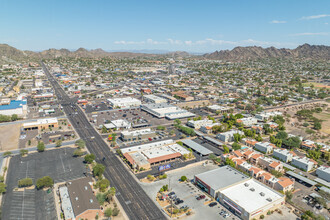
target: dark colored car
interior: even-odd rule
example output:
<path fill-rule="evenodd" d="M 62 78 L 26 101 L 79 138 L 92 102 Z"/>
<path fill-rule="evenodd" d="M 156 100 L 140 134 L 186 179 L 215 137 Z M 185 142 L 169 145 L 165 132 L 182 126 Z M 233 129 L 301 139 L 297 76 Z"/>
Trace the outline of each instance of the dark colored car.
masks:
<path fill-rule="evenodd" d="M 209 207 L 213 207 L 217 205 L 217 202 L 213 202 L 209 204 Z"/>

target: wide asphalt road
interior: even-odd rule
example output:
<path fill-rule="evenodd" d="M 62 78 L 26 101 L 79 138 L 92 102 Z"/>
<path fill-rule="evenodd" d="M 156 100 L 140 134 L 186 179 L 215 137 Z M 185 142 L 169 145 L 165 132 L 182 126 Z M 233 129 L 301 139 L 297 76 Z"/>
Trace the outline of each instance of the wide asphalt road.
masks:
<path fill-rule="evenodd" d="M 167 219 L 161 211 L 143 190 L 130 173 L 109 148 L 108 146 L 101 137 L 91 125 L 85 115 L 79 107 L 73 102 L 54 78 L 49 72 L 46 66 L 42 63 L 45 72 L 55 91 L 55 93 L 65 112 L 72 125 L 80 136 L 86 143 L 88 150 L 96 156 L 96 161 L 106 166 L 104 175 L 110 182 L 110 184 L 116 188 L 116 196 L 124 209 L 129 219 L 150 219 L 154 220 L 163 219 Z"/>

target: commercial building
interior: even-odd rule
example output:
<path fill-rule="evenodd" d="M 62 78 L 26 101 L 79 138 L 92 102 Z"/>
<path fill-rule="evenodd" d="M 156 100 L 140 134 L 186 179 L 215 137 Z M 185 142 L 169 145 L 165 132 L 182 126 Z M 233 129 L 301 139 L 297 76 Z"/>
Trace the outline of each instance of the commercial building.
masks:
<path fill-rule="evenodd" d="M 265 121 L 269 119 L 270 117 L 279 116 L 277 115 L 282 115 L 282 113 L 280 112 L 275 111 L 273 112 L 263 112 L 255 115 L 256 118 L 261 121 Z"/>
<path fill-rule="evenodd" d="M 284 204 L 284 196 L 261 183 L 247 176 L 235 169 L 229 166 L 224 166 L 217 169 L 202 173 L 195 176 L 195 184 L 208 193 L 223 205 L 241 218 L 246 220 L 256 218 L 263 214 L 264 216 L 270 210 L 278 208 Z"/>
<path fill-rule="evenodd" d="M 141 140 L 155 137 L 156 136 L 156 132 L 151 130 L 150 127 L 149 129 L 145 129 L 129 131 L 128 130 L 121 132 L 121 139 L 124 141 L 130 141 Z"/>
<path fill-rule="evenodd" d="M 53 128 L 57 128 L 59 126 L 57 118 L 47 118 L 45 119 L 39 119 L 35 122 L 31 122 L 25 123 L 23 125 L 23 129 L 26 130 L 37 130 Z"/>
<path fill-rule="evenodd" d="M 146 104 L 141 106 L 141 109 L 159 118 L 163 118 L 165 117 L 170 120 L 184 118 L 193 117 L 196 115 L 195 114 L 188 112 L 190 111 L 185 110 L 173 105 L 165 103 L 160 103 L 158 104 Z"/>
<path fill-rule="evenodd" d="M 147 144 L 130 147 L 121 149 L 123 155 L 127 160 L 130 165 L 134 168 L 139 169 L 143 168 L 144 169 L 150 169 L 152 166 L 160 164 L 169 162 L 177 159 L 178 158 L 182 158 L 183 155 L 191 153 L 183 147 L 177 144 L 171 139 L 170 140 L 160 141 Z"/>
<path fill-rule="evenodd" d="M 156 104 L 163 103 L 167 103 L 167 100 L 164 98 L 158 97 L 160 96 L 152 95 L 144 95 L 143 97 L 146 102 L 148 102 Z"/>
<path fill-rule="evenodd" d="M 222 190 L 238 183 L 248 181 L 249 177 L 233 168 L 229 166 L 225 166 L 212 170 L 194 176 L 195 184 L 197 185 L 206 192 L 213 197 L 216 198 L 218 192 Z"/>
<path fill-rule="evenodd" d="M 294 156 L 293 153 L 292 153 L 286 149 L 274 149 L 273 153 L 273 157 L 278 159 L 286 163 L 292 161 L 292 157 Z"/>
<path fill-rule="evenodd" d="M 330 167 L 322 166 L 320 166 L 317 170 L 316 168 L 316 173 L 318 177 L 326 181 L 330 182 Z"/>
<path fill-rule="evenodd" d="M 262 215 L 266 215 L 268 211 L 277 209 L 278 208 L 285 204 L 285 196 L 281 194 L 259 182 L 254 179 L 249 180 L 236 184 L 233 186 L 223 190 L 219 194 L 219 201 L 226 207 L 237 215 L 243 220 L 247 220 L 255 218 L 258 219 L 258 217 Z"/>
<path fill-rule="evenodd" d="M 141 105 L 141 101 L 135 98 L 130 97 L 126 97 L 124 98 L 120 98 L 108 99 L 108 101 L 111 107 L 114 108 L 124 108 L 139 107 Z"/>
<path fill-rule="evenodd" d="M 195 129 L 199 129 L 203 126 L 209 126 L 213 124 L 213 121 L 211 120 L 205 119 L 203 120 L 196 120 L 198 121 L 190 120 L 188 121 L 187 125 Z"/>
<path fill-rule="evenodd" d="M 214 104 L 216 105 L 211 105 L 206 107 L 210 110 L 210 111 L 214 113 L 218 112 L 221 113 L 229 113 L 232 108 L 221 106 Z"/>
<path fill-rule="evenodd" d="M 298 168 L 308 172 L 309 171 L 314 167 L 314 163 L 309 159 L 306 157 L 301 158 L 297 156 L 293 157 L 292 160 L 291 165 L 292 165 Z"/>
<path fill-rule="evenodd" d="M 255 149 L 256 149 L 262 152 L 267 154 L 272 152 L 273 149 L 275 145 L 268 142 L 259 142 L 255 144 Z"/>
<path fill-rule="evenodd" d="M 122 128 L 129 129 L 131 128 L 131 122 L 130 124 L 127 120 L 119 119 L 118 120 L 114 120 L 107 124 L 102 125 L 104 126 L 108 129 L 115 129 L 113 128 L 120 129 Z"/>
<path fill-rule="evenodd" d="M 241 123 L 245 126 L 251 126 L 257 124 L 257 118 L 253 117 L 249 117 L 245 118 L 237 119 L 237 122 L 240 123 Z"/>
<path fill-rule="evenodd" d="M 20 117 L 25 117 L 27 113 L 27 101 L 25 100 L 18 100 L 2 99 L 0 102 L 0 114 L 10 116 L 14 114 L 18 115 Z"/>
<path fill-rule="evenodd" d="M 92 178 L 82 178 L 67 183 L 65 187 L 67 188 L 67 192 L 69 196 L 74 217 L 70 219 L 94 219 L 96 215 L 100 220 L 103 216 L 103 213 L 91 187 L 93 183 Z M 67 198 L 66 190 L 59 190 L 65 193 L 60 197 L 64 199 L 65 203 L 70 209 L 70 204 L 68 203 Z M 72 217 L 72 213 L 68 210 L 70 212 L 64 213 L 68 216 Z M 63 206 L 64 203 L 62 202 L 62 207 L 63 210 L 68 207 Z"/>
<path fill-rule="evenodd" d="M 226 132 L 222 133 L 221 133 L 216 136 L 217 139 L 219 139 L 224 142 L 230 142 L 234 141 L 234 134 L 238 134 L 243 135 L 245 134 L 241 131 L 239 130 L 233 130 L 229 131 Z"/>

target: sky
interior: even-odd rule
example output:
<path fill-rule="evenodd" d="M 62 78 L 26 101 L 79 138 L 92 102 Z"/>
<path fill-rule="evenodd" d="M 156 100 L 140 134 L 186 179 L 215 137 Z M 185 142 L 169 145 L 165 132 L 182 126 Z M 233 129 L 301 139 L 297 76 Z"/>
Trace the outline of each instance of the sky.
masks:
<path fill-rule="evenodd" d="M 231 49 L 237 46 L 258 46 L 267 47 L 274 46 L 278 48 L 293 48 L 305 43 L 321 45 L 330 45 L 330 0 L 186 0 L 48 0 L 0 0 L 0 43 L 5 43 L 22 50 L 40 51 L 51 48 L 65 48 L 73 50 L 82 47 L 88 49 L 101 48 L 108 51 L 153 50 L 182 51 L 201 53 L 227 49 Z"/>

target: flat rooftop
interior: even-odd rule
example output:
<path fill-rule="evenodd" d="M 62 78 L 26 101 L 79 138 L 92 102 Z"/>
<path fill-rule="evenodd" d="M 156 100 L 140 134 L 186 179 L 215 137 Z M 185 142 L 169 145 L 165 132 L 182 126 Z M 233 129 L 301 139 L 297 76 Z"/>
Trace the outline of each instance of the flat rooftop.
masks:
<path fill-rule="evenodd" d="M 196 177 L 203 181 L 213 189 L 217 191 L 242 181 L 246 181 L 251 178 L 247 176 L 235 169 L 227 165 L 219 168 L 196 175 Z"/>
<path fill-rule="evenodd" d="M 203 155 L 207 155 L 212 153 L 214 153 L 203 146 L 189 139 L 184 139 L 186 140 L 182 140 L 182 143 L 186 145 L 190 148 L 191 148 L 195 151 Z"/>
<path fill-rule="evenodd" d="M 238 184 L 228 188 L 221 191 L 221 193 L 244 209 L 250 213 L 272 203 L 273 202 L 283 198 L 283 195 L 257 181 L 253 179 Z"/>

